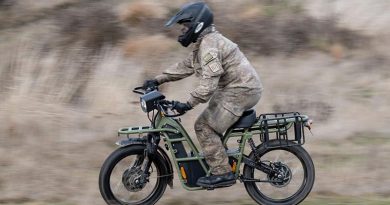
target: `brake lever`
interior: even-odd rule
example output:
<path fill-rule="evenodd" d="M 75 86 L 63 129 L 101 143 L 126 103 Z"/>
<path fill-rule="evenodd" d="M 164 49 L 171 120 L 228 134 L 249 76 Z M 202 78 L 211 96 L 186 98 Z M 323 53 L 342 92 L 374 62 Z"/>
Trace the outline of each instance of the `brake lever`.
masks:
<path fill-rule="evenodd" d="M 159 91 L 158 86 L 153 86 L 151 87 L 147 87 L 145 90 L 145 94 L 146 94 L 153 91 L 158 91 L 158 89 Z"/>
<path fill-rule="evenodd" d="M 174 102 L 176 101 L 169 101 L 165 100 L 162 102 L 160 103 L 164 103 L 164 106 L 159 103 L 159 105 L 164 113 L 165 116 L 168 117 L 176 117 L 181 116 L 185 113 L 182 114 L 178 113 L 177 114 L 175 109 L 173 109 L 176 103 Z M 165 105 L 165 108 L 168 108 L 176 114 L 172 115 L 171 115 L 166 112 L 165 113 L 164 107 Z"/>
<path fill-rule="evenodd" d="M 144 88 L 142 86 L 140 87 L 135 87 L 132 91 L 135 93 L 143 95 L 146 93 L 139 90 Z"/>
<path fill-rule="evenodd" d="M 157 91 L 159 90 L 158 86 L 154 86 L 145 88 L 146 87 L 140 86 L 139 87 L 135 87 L 132 91 L 135 93 L 143 95 L 151 92 L 156 90 Z M 142 92 L 141 90 L 142 88 Z"/>

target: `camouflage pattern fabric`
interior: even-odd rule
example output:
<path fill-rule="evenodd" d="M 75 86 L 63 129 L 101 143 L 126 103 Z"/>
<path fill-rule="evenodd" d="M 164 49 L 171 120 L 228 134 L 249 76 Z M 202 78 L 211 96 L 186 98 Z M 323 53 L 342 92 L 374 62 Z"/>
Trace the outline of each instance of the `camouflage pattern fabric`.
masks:
<path fill-rule="evenodd" d="M 231 171 L 229 163 L 227 154 L 218 133 L 215 132 L 214 129 L 209 126 L 203 118 L 204 117 L 200 116 L 195 124 L 195 131 L 199 142 L 201 146 L 207 163 L 211 169 L 211 173 L 214 175 L 218 175 L 227 173 Z"/>
<path fill-rule="evenodd" d="M 186 59 L 163 72 L 163 74 L 156 77 L 156 80 L 161 84 L 166 82 L 179 80 L 195 74 L 200 80 L 200 84 L 191 94 L 187 102 L 193 107 L 201 103 L 205 103 L 210 100 L 209 105 L 199 117 L 195 124 L 195 131 L 205 154 L 206 159 L 212 169 L 212 174 L 222 174 L 231 171 L 225 149 L 219 136 L 238 120 L 244 111 L 251 108 L 259 101 L 263 87 L 259 77 L 255 70 L 244 55 L 239 49 L 237 45 L 219 33 L 214 26 L 210 26 L 203 31 L 196 42 L 193 46 L 193 50 Z"/>
<path fill-rule="evenodd" d="M 196 135 L 204 153 L 206 161 L 211 169 L 211 174 L 217 175 L 224 174 L 231 171 L 230 166 L 228 162 L 228 158 L 220 136 L 240 118 L 223 107 L 221 103 L 218 103 L 218 99 L 220 99 L 220 93 L 215 93 L 210 102 L 208 106 L 197 119 L 194 126 Z M 241 99 L 246 99 L 242 105 L 244 110 L 250 109 L 259 101 L 261 94 L 253 92 L 254 93 L 242 93 L 239 95 L 237 95 L 235 100 L 239 101 Z"/>
<path fill-rule="evenodd" d="M 166 82 L 179 80 L 194 74 L 200 79 L 200 85 L 192 92 L 188 101 L 192 107 L 200 103 L 206 103 L 212 96 L 215 91 L 226 93 L 228 95 L 233 95 L 236 90 L 252 92 L 253 91 L 261 92 L 263 88 L 260 80 L 255 70 L 244 55 L 239 49 L 237 45 L 216 31 L 214 26 L 210 26 L 203 31 L 198 40 L 193 46 L 193 50 L 185 60 L 170 68 L 163 72 L 163 74 L 156 77 L 156 79 L 160 84 Z M 226 109 L 238 116 L 244 111 L 238 103 L 225 99 L 221 99 L 220 101 Z"/>

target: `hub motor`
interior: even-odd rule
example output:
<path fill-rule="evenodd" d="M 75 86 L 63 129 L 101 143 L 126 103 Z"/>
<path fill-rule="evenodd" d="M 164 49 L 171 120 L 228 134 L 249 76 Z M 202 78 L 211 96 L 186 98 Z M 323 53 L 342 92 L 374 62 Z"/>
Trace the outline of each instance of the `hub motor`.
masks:
<path fill-rule="evenodd" d="M 131 192 L 137 192 L 143 189 L 148 181 L 148 176 L 144 174 L 141 168 L 139 167 L 131 167 L 124 172 L 122 178 L 122 182 L 126 189 Z"/>

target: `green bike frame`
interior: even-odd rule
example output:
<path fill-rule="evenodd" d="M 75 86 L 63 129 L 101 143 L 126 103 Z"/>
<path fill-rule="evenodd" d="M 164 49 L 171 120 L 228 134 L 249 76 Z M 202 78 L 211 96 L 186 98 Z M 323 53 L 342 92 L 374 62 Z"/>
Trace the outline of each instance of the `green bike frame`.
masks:
<path fill-rule="evenodd" d="M 160 135 L 165 143 L 166 148 L 170 151 L 174 165 L 176 169 L 179 179 L 183 187 L 187 190 L 192 191 L 205 189 L 201 187 L 191 187 L 186 185 L 186 180 L 183 176 L 179 164 L 181 162 L 185 162 L 198 161 L 208 177 L 211 171 L 205 162 L 205 158 L 199 151 L 186 131 L 177 119 L 170 117 L 166 117 L 162 112 L 158 112 L 155 119 L 155 124 L 154 128 L 149 126 L 137 127 L 127 127 L 119 130 L 118 135 L 128 135 L 138 134 L 139 136 L 150 133 L 156 133 Z M 232 151 L 230 149 L 227 153 L 229 157 L 233 157 L 236 161 L 236 166 L 233 171 L 237 179 L 240 175 L 240 170 L 243 159 L 246 142 L 251 139 L 255 135 L 261 134 L 264 132 L 260 129 L 262 121 L 255 122 L 255 124 L 248 128 L 232 129 L 227 130 L 222 138 L 223 144 L 226 147 L 228 141 L 232 138 L 238 138 L 237 142 L 240 146 Z M 175 150 L 172 144 L 177 142 L 187 143 L 189 151 L 192 153 L 192 156 L 177 158 L 175 155 Z M 180 134 L 181 138 L 173 138 L 169 136 L 169 133 Z M 290 120 L 284 121 L 289 124 L 288 129 L 294 121 L 294 119 Z M 303 122 L 309 118 L 305 116 L 300 120 Z M 117 145 L 124 146 L 130 145 L 125 143 Z"/>

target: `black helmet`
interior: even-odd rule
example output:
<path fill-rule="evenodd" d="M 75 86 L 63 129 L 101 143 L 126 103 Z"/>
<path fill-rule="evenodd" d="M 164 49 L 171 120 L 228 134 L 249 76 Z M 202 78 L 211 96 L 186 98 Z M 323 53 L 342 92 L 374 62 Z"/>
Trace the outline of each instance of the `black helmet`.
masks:
<path fill-rule="evenodd" d="M 176 23 L 180 23 L 179 24 L 187 22 L 189 23 L 189 27 L 187 32 L 179 36 L 178 41 L 186 48 L 190 43 L 195 42 L 202 31 L 213 23 L 213 14 L 207 5 L 203 2 L 193 3 L 184 5 L 177 14 L 170 19 L 165 25 L 165 27 L 169 27 Z"/>

